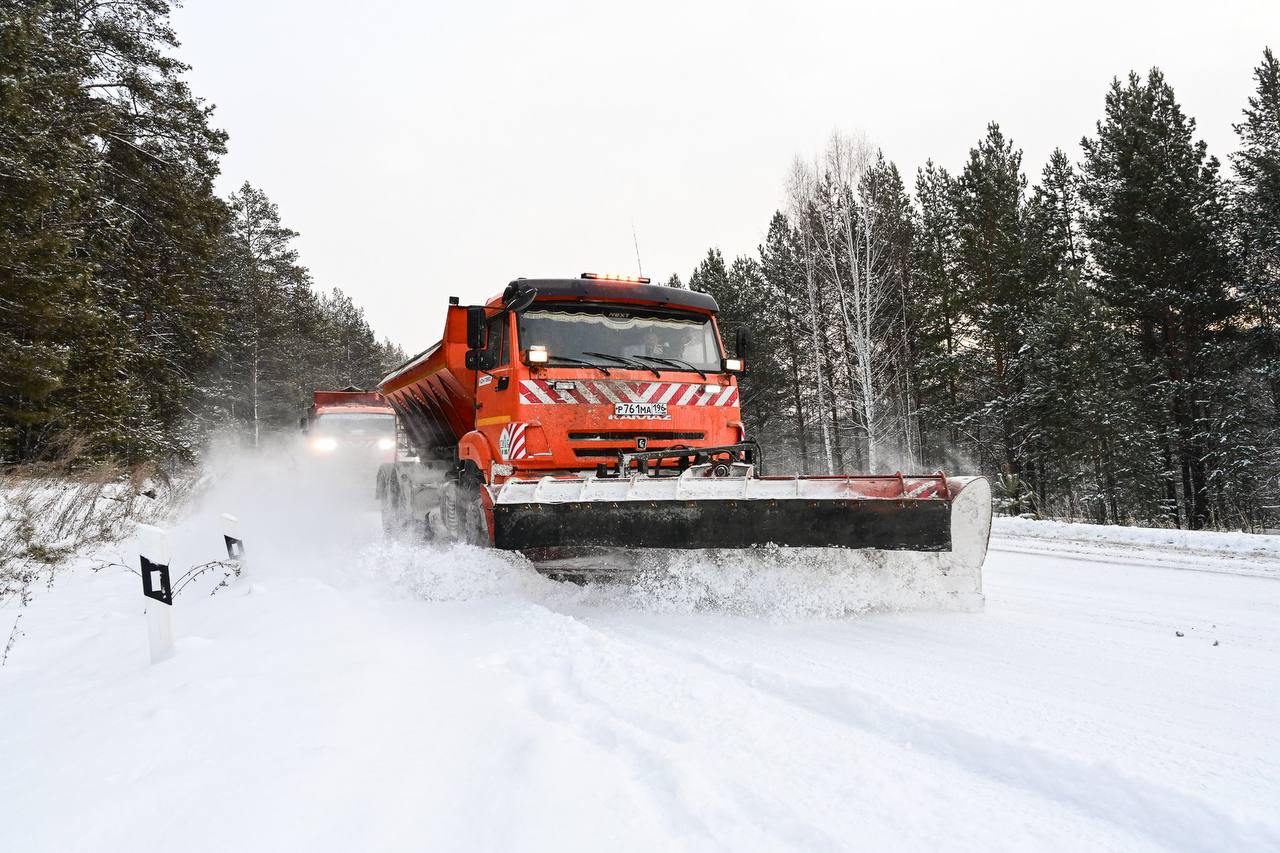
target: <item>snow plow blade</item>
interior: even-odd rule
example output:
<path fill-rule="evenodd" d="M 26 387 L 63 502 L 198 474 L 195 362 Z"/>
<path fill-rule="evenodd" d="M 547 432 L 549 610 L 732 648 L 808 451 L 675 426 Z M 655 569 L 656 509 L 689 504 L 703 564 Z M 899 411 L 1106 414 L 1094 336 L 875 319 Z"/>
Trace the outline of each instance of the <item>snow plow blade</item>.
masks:
<path fill-rule="evenodd" d="M 775 546 L 799 549 L 840 549 L 934 555 L 917 563 L 973 579 L 960 582 L 960 592 L 979 594 L 991 520 L 990 486 L 984 478 L 875 476 L 801 477 L 709 476 L 708 466 L 694 466 L 677 477 L 553 478 L 508 481 L 498 489 L 493 504 L 494 542 L 498 548 L 523 552 L 536 562 L 560 562 L 576 553 L 629 552 L 646 549 L 727 550 Z"/>

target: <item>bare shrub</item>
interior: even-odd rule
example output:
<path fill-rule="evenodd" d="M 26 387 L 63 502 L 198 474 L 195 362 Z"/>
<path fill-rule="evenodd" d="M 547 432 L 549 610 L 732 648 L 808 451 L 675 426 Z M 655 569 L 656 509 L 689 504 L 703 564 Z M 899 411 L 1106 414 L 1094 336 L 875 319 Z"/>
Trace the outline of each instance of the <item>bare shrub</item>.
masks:
<path fill-rule="evenodd" d="M 87 461 L 82 457 L 83 443 L 71 441 L 55 461 L 16 467 L 0 473 L 0 608 L 16 601 L 20 605 L 28 604 L 37 585 L 51 586 L 60 570 L 74 557 L 93 547 L 123 538 L 136 523 L 158 520 L 187 498 L 186 481 L 173 481 L 151 462 L 129 468 L 107 461 Z"/>

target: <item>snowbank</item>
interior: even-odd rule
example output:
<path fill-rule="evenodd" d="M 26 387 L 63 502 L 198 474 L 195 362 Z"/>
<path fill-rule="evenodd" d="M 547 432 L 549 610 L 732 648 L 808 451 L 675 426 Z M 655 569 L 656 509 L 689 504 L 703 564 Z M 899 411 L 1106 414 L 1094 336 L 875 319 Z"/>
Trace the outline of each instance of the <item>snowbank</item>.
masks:
<path fill-rule="evenodd" d="M 1047 521 L 1020 518 L 998 517 L 993 520 L 993 537 L 1005 538 L 1036 539 L 1189 550 L 1265 558 L 1280 559 L 1280 536 L 1238 532 L 1202 531 Z"/>

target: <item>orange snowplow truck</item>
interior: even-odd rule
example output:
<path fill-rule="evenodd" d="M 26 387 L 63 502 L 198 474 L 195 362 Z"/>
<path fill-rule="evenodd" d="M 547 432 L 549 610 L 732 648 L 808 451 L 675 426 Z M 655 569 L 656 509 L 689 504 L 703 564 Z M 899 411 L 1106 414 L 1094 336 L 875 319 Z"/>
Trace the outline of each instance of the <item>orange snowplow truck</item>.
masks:
<path fill-rule="evenodd" d="M 378 392 L 349 387 L 339 391 L 314 391 L 313 402 L 298 425 L 306 438 L 306 449 L 316 459 L 338 459 L 350 461 L 389 461 L 395 459 L 396 429 L 395 413 Z"/>
<path fill-rule="evenodd" d="M 521 551 L 541 567 L 609 568 L 609 558 L 663 549 L 821 548 L 923 554 L 944 573 L 969 568 L 959 592 L 978 594 L 991 516 L 990 492 L 985 479 L 924 475 L 806 477 L 763 474 L 762 449 L 743 431 L 738 380 L 748 360 L 746 334 L 739 334 L 734 354 L 725 353 L 717 322 L 717 302 L 707 294 L 652 284 L 645 278 L 587 274 L 575 279 L 519 279 L 485 304 L 466 307 L 451 297 L 442 340 L 385 376 L 379 388 L 395 412 L 412 455 L 381 467 L 376 484 L 386 530 Z"/>

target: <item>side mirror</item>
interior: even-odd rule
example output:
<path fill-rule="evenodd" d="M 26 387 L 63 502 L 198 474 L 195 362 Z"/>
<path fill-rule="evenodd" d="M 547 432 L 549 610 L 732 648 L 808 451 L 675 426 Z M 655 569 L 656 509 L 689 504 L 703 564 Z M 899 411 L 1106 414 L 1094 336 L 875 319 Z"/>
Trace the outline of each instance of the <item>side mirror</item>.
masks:
<path fill-rule="evenodd" d="M 497 364 L 497 354 L 489 352 L 483 349 L 474 349 L 466 351 L 464 362 L 466 369 L 474 371 L 485 371 L 492 370 Z"/>
<path fill-rule="evenodd" d="M 504 292 L 503 301 L 505 309 L 509 312 L 519 314 L 526 310 L 538 295 L 538 291 L 533 287 L 512 282 Z"/>
<path fill-rule="evenodd" d="M 467 307 L 467 342 L 469 350 L 484 350 L 487 341 L 486 313 L 484 307 L 480 306 Z"/>
<path fill-rule="evenodd" d="M 748 330 L 744 327 L 739 327 L 736 332 L 735 347 L 737 357 L 745 362 L 748 359 L 750 338 Z"/>

